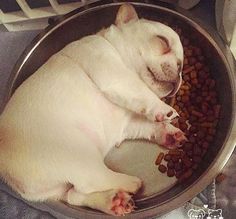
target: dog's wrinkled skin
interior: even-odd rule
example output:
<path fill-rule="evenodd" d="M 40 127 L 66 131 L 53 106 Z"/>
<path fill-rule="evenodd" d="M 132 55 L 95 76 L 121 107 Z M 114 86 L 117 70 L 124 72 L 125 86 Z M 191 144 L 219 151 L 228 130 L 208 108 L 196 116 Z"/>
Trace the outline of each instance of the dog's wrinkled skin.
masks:
<path fill-rule="evenodd" d="M 107 168 L 104 163 L 104 157 L 111 148 L 126 139 L 145 138 L 169 148 L 176 147 L 185 138 L 182 132 L 169 123 L 177 114 L 174 109 L 162 102 L 159 98 L 175 93 L 181 81 L 180 73 L 183 59 L 183 50 L 179 39 L 176 33 L 168 27 L 159 23 L 137 18 L 137 14 L 132 6 L 125 4 L 119 10 L 117 15 L 116 24 L 94 35 L 89 36 L 70 44 L 53 56 L 16 90 L 0 118 L 0 175 L 7 183 L 25 199 L 33 201 L 61 200 L 73 205 L 86 206 L 114 215 L 123 215 L 132 211 L 134 206 L 130 195 L 138 191 L 142 183 L 139 178 L 114 172 Z"/>

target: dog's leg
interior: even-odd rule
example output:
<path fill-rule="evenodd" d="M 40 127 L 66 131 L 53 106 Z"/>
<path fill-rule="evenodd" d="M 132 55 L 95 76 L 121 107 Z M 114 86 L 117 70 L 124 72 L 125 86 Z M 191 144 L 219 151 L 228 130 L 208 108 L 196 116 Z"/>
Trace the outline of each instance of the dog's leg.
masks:
<path fill-rule="evenodd" d="M 85 166 L 91 171 L 86 171 L 86 173 L 82 175 L 83 169 L 80 168 L 73 170 L 77 172 L 72 172 L 67 176 L 69 183 L 73 185 L 79 191 L 84 193 L 88 193 L 104 191 L 113 189 L 117 190 L 123 190 L 133 194 L 136 193 L 142 184 L 141 180 L 137 177 L 115 172 L 109 169 L 104 163 L 103 158 L 99 159 L 101 160 L 93 159 L 88 158 L 88 162 L 85 163 Z M 76 163 L 72 165 L 76 165 Z"/>
<path fill-rule="evenodd" d="M 178 116 L 178 114 L 175 109 L 165 103 L 158 98 L 139 78 L 132 86 L 132 79 L 129 81 L 123 78 L 121 81 L 114 85 L 106 88 L 102 90 L 109 99 L 113 102 L 132 111 L 145 116 L 151 121 L 159 121 L 170 120 Z"/>
<path fill-rule="evenodd" d="M 104 162 L 98 162 L 98 160 L 93 161 L 93 169 L 85 174 L 82 178 L 78 176 L 77 172 L 70 176 L 69 182 L 74 186 L 69 190 L 62 199 L 70 204 L 91 207 L 105 212 L 111 214 L 118 215 L 122 215 L 131 211 L 133 206 L 131 196 L 128 194 L 135 194 L 141 186 L 142 184 L 140 179 L 136 177 L 114 172 L 105 166 Z M 80 172 L 79 168 L 77 171 Z"/>
<path fill-rule="evenodd" d="M 174 148 L 180 145 L 180 143 L 186 139 L 183 132 L 179 129 L 167 122 L 162 122 L 154 123 L 149 121 L 142 117 L 140 117 L 134 116 L 131 120 L 129 124 L 127 126 L 125 130 L 124 135 L 126 139 L 147 139 L 160 145 L 166 147 L 170 149 Z"/>
<path fill-rule="evenodd" d="M 122 107 L 130 110 L 139 114 L 145 115 L 150 121 L 160 121 L 174 119 L 178 114 L 173 108 L 161 101 L 157 95 L 143 82 L 138 74 L 134 70 L 127 67 L 122 60 L 119 54 L 111 45 L 107 40 L 99 36 L 91 36 L 84 39 L 71 43 L 62 50 L 61 53 L 69 57 L 83 69 L 90 78 L 110 101 Z"/>
<path fill-rule="evenodd" d="M 62 201 L 64 201 L 72 205 L 80 206 L 84 206 L 99 210 L 109 214 L 119 216 L 123 216 L 127 213 L 129 213 L 133 211 L 134 207 L 134 203 L 129 193 L 122 190 L 117 190 L 113 189 L 105 191 L 89 193 L 87 194 L 81 192 L 72 187 L 66 192 L 62 198 Z"/>

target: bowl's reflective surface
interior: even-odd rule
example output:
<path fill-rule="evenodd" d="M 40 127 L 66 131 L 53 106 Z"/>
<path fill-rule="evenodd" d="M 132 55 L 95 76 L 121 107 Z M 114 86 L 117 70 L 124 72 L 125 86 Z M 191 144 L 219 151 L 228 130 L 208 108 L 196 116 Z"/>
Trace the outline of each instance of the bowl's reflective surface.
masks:
<path fill-rule="evenodd" d="M 140 3 L 136 3 L 135 7 L 140 17 L 160 21 L 165 21 L 176 24 L 182 28 L 186 35 L 194 39 L 199 46 L 203 48 L 212 70 L 213 76 L 217 82 L 217 86 L 219 93 L 220 102 L 222 105 L 222 117 L 219 123 L 214 141 L 201 164 L 199 168 L 192 177 L 182 184 L 175 185 L 169 190 L 138 203 L 138 210 L 124 218 L 146 218 L 169 211 L 180 206 L 193 197 L 208 185 L 213 179 L 224 165 L 229 157 L 233 150 L 235 139 L 233 139 L 232 134 L 235 130 L 234 120 L 235 118 L 235 110 L 234 106 L 235 96 L 235 78 L 222 52 L 205 30 L 187 18 L 173 11 L 160 7 Z M 9 84 L 9 93 L 12 94 L 17 87 L 28 77 L 38 69 L 50 56 L 58 51 L 67 44 L 82 37 L 96 32 L 102 28 L 111 25 L 114 21 L 116 13 L 120 3 L 116 3 L 95 7 L 84 11 L 78 10 L 71 13 L 61 22 L 49 28 L 35 39 L 22 55 L 14 69 Z M 57 210 L 69 216 L 73 215 L 77 218 L 110 218 L 110 216 L 88 209 L 81 209 L 77 212 L 67 209 L 61 206 Z M 53 208 L 55 209 L 59 206 L 52 204 Z"/>

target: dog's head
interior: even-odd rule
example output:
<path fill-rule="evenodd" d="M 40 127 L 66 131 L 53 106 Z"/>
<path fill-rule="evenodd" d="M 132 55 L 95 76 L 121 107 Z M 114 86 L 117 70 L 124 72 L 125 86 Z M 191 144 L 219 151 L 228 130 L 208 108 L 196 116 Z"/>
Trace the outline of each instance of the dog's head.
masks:
<path fill-rule="evenodd" d="M 147 69 L 152 76 L 155 82 L 158 83 L 164 84 L 171 89 L 168 93 L 168 95 L 174 95 L 177 91 L 181 83 L 181 75 L 183 63 L 183 48 L 178 35 L 175 31 L 168 26 L 161 23 L 144 19 L 139 19 L 135 10 L 130 4 L 125 4 L 120 7 L 116 19 L 116 24 L 125 35 L 127 39 L 133 48 L 141 57 Z"/>

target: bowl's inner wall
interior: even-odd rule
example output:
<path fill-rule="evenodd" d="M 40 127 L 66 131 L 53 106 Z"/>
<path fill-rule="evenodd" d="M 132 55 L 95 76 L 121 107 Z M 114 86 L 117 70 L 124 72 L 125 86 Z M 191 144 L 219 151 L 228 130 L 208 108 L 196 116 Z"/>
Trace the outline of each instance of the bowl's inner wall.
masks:
<path fill-rule="evenodd" d="M 153 8 L 146 6 L 135 6 L 140 17 L 160 21 L 166 21 L 170 23 L 175 23 L 184 30 L 183 33 L 196 41 L 196 45 L 200 46 L 208 57 L 208 60 L 213 76 L 217 82 L 217 85 L 220 102 L 222 105 L 222 118 L 219 123 L 215 139 L 200 166 L 193 176 L 184 183 L 180 185 L 177 185 L 168 191 L 145 201 L 138 203 L 138 207 L 141 209 L 162 204 L 163 203 L 183 192 L 188 187 L 196 181 L 211 164 L 221 150 L 226 138 L 230 126 L 232 111 L 232 90 L 227 70 L 224 63 L 215 48 L 209 43 L 207 39 L 182 18 L 169 12 L 163 11 L 157 8 Z M 112 5 L 114 6 L 105 7 L 82 14 L 69 21 L 57 28 L 41 42 L 29 57 L 23 64 L 18 76 L 13 86 L 13 91 L 28 77 L 36 71 L 48 58 L 61 49 L 67 44 L 84 36 L 95 33 L 104 27 L 107 27 L 114 22 L 118 7 L 117 5 Z"/>

